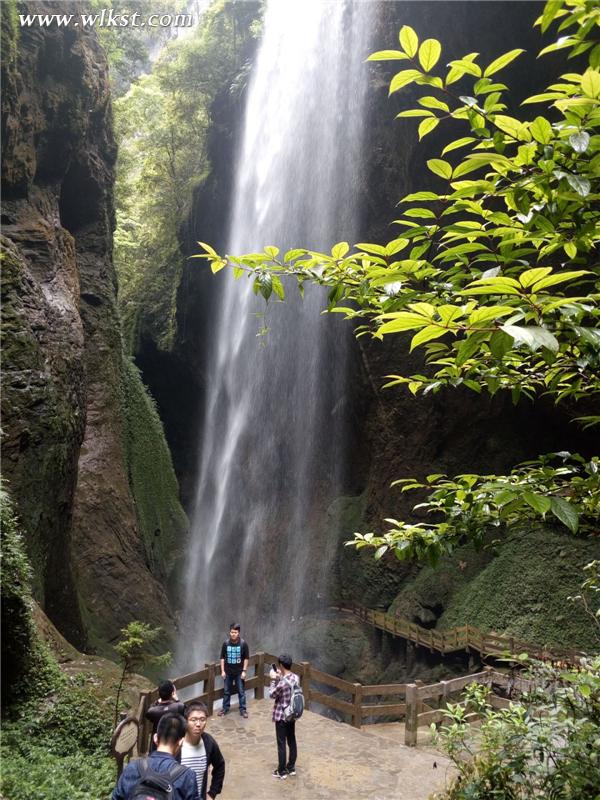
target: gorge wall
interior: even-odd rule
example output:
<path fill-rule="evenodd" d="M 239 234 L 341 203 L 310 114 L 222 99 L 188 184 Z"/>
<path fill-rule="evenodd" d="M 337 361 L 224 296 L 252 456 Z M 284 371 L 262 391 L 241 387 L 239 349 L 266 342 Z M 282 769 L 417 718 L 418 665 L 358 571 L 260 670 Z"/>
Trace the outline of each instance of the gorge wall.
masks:
<path fill-rule="evenodd" d="M 105 649 L 126 623 L 135 618 L 171 629 L 174 621 L 164 582 L 174 559 L 173 545 L 186 527 L 176 496 L 176 485 L 157 415 L 140 388 L 139 375 L 124 357 L 116 303 L 117 285 L 112 259 L 114 156 L 107 60 L 94 32 L 81 28 L 19 27 L 17 13 L 77 12 L 79 3 L 2 3 L 3 68 L 2 129 L 3 229 L 4 261 L 2 275 L 4 361 L 3 422 L 3 477 L 22 524 L 34 573 L 34 595 L 59 630 L 77 647 Z M 157 529 L 154 519 L 143 520 L 148 501 L 134 490 L 142 450 L 155 449 L 164 460 L 164 475 L 148 475 L 148 492 L 158 480 L 172 492 L 160 530 L 164 544 L 158 547 L 151 537 Z"/>

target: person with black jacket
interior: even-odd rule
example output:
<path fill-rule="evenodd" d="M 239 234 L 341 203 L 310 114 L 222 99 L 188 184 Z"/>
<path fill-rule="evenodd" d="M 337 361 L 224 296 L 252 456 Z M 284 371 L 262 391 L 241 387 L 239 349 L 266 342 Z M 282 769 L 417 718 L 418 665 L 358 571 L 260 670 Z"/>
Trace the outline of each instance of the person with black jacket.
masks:
<path fill-rule="evenodd" d="M 237 691 L 239 700 L 239 713 L 244 718 L 248 717 L 246 706 L 245 683 L 249 658 L 249 648 L 247 644 L 241 637 L 241 627 L 239 623 L 230 623 L 229 638 L 222 644 L 220 659 L 221 673 L 224 683 L 222 709 L 218 712 L 218 716 L 223 716 L 229 713 L 231 696 L 232 692 Z"/>
<path fill-rule="evenodd" d="M 148 720 L 152 723 L 153 728 L 150 749 L 151 753 L 157 748 L 154 739 L 154 735 L 157 731 L 158 724 L 162 716 L 167 713 L 175 713 L 180 715 L 184 715 L 185 708 L 183 703 L 179 701 L 174 683 L 169 680 L 164 680 L 159 684 L 158 689 L 159 698 L 147 711 L 145 715 Z"/>
<path fill-rule="evenodd" d="M 192 701 L 186 706 L 185 715 L 187 722 L 187 729 L 181 752 L 181 763 L 191 769 L 196 775 L 200 800 L 204 800 L 208 797 L 214 799 L 222 790 L 225 773 L 225 761 L 218 745 L 214 738 L 205 731 L 208 715 L 208 711 L 206 705 L 200 702 Z M 210 787 L 207 792 L 209 766 L 211 770 L 211 776 Z"/>

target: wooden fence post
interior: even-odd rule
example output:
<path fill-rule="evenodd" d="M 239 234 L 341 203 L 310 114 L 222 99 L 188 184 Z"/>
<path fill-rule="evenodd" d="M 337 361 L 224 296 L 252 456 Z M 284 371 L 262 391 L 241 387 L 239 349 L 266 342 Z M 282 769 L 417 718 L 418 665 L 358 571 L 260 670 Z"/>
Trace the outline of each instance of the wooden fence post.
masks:
<path fill-rule="evenodd" d="M 258 654 L 258 660 L 255 667 L 255 675 L 259 677 L 259 681 L 254 693 L 255 700 L 264 699 L 265 695 L 264 676 L 264 671 L 265 655 L 263 651 Z"/>
<path fill-rule="evenodd" d="M 447 708 L 447 702 L 449 694 L 448 685 L 448 681 L 440 681 L 442 688 L 442 695 L 440 703 L 440 708 Z"/>
<path fill-rule="evenodd" d="M 301 662 L 301 666 L 303 667 L 302 674 L 300 677 L 301 687 L 303 692 L 305 704 L 305 708 L 309 710 L 310 704 L 310 662 Z"/>
<path fill-rule="evenodd" d="M 215 683 L 215 663 L 205 663 L 205 666 L 208 670 L 208 675 L 204 682 L 204 692 L 207 696 L 206 703 L 209 715 L 212 715 L 214 703 Z"/>
<path fill-rule="evenodd" d="M 407 684 L 405 694 L 406 706 L 405 729 L 405 745 L 410 746 L 416 746 L 417 742 L 418 714 L 418 707 L 419 703 L 417 693 L 417 684 Z"/>
<path fill-rule="evenodd" d="M 138 730 L 138 740 L 137 747 L 139 755 L 144 755 L 147 751 L 149 727 L 149 723 L 145 718 L 145 714 L 149 706 L 148 698 L 149 692 L 142 692 L 140 695 L 140 702 L 138 708 L 139 717 L 138 720 L 139 725 Z"/>
<path fill-rule="evenodd" d="M 354 710 L 352 716 L 352 725 L 356 728 L 361 728 L 362 722 L 362 685 L 359 683 L 354 683 L 353 700 Z"/>

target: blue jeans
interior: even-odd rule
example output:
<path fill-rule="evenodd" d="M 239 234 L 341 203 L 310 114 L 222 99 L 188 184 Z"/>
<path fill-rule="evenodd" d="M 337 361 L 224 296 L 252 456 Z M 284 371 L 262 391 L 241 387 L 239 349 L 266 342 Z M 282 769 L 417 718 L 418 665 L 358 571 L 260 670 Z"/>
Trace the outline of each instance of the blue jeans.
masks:
<path fill-rule="evenodd" d="M 239 699 L 239 709 L 240 713 L 246 712 L 246 706 L 245 683 L 240 674 L 234 675 L 226 675 L 224 682 L 224 691 L 222 708 L 224 712 L 228 712 L 230 708 L 230 699 L 232 693 L 237 692 Z"/>

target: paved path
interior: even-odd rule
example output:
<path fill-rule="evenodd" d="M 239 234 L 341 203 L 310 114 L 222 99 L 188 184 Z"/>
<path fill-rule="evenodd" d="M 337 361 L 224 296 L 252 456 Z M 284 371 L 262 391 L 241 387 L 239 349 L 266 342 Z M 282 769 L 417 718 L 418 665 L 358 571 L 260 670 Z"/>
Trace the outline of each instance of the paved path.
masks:
<path fill-rule="evenodd" d="M 307 711 L 296 726 L 299 754 L 296 777 L 281 782 L 270 776 L 277 762 L 274 726 L 271 720 L 271 701 L 263 700 L 248 703 L 249 719 L 242 719 L 234 706 L 226 718 L 210 717 L 207 729 L 219 742 L 227 763 L 225 787 L 218 800 L 343 800 L 426 800 L 432 792 L 444 787 L 449 761 L 430 748 L 408 748 L 403 745 L 404 726 L 398 723 L 388 725 L 366 726 L 360 730 Z"/>

